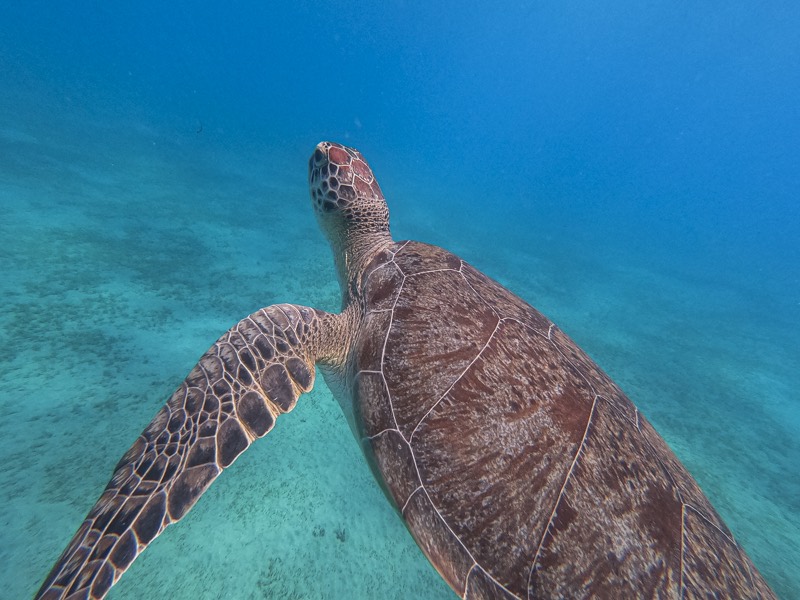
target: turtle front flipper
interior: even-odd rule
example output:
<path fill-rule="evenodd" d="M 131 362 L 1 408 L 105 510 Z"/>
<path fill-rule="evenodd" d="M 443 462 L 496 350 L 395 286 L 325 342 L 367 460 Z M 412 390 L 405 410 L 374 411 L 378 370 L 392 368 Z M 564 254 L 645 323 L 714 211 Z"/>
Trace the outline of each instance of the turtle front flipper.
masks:
<path fill-rule="evenodd" d="M 338 322 L 343 316 L 292 305 L 275 305 L 253 313 L 234 326 L 211 347 L 117 465 L 113 477 L 39 590 L 36 598 L 102 598 L 148 544 L 170 524 L 182 518 L 225 467 L 229 466 L 253 441 L 270 431 L 277 416 L 293 409 L 300 394 L 313 389 L 315 361 L 335 360 L 343 337 Z"/>

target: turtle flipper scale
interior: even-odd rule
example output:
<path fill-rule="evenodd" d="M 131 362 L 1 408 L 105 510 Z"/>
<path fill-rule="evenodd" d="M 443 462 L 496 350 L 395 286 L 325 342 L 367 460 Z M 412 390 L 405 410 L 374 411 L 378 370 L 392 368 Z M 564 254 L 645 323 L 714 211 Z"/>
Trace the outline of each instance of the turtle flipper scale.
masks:
<path fill-rule="evenodd" d="M 41 587 L 35 598 L 102 598 L 133 561 L 166 526 L 181 519 L 220 473 L 255 440 L 270 431 L 277 416 L 292 409 L 301 393 L 310 391 L 314 382 L 314 362 L 330 354 L 328 330 L 338 316 L 296 305 L 274 305 L 249 315 L 228 331 L 207 351 L 173 395 L 118 463 L 111 480 Z"/>

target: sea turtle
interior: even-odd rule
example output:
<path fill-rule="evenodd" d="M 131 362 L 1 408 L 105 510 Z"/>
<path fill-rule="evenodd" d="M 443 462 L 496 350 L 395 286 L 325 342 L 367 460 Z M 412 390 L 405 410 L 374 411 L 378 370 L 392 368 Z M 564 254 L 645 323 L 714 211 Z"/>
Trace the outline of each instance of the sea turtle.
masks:
<path fill-rule="evenodd" d="M 313 209 L 332 247 L 343 298 L 343 310 L 338 315 L 291 304 L 273 305 L 251 314 L 223 335 L 207 352 L 117 465 L 112 480 L 40 588 L 38 598 L 102 598 L 142 550 L 168 525 L 181 519 L 216 477 L 256 439 L 268 433 L 279 415 L 292 410 L 299 396 L 312 388 L 317 364 L 338 401 L 376 477 L 423 552 L 456 593 L 465 598 L 775 598 L 772 592 L 685 468 L 631 401 L 560 329 L 531 306 L 453 254 L 435 246 L 391 239 L 387 204 L 370 167 L 359 151 L 326 141 L 315 148 L 308 168 Z"/>

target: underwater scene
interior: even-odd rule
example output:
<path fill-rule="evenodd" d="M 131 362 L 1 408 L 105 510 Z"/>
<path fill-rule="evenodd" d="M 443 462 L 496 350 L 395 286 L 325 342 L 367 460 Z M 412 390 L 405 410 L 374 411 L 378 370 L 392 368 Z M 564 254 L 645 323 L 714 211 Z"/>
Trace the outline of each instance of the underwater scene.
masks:
<path fill-rule="evenodd" d="M 261 307 L 286 301 L 338 312 L 341 300 L 333 258 L 313 215 L 307 183 L 307 160 L 320 140 L 333 140 L 359 149 L 371 164 L 389 204 L 393 237 L 441 245 L 504 285 L 552 319 L 616 381 L 686 465 L 779 598 L 800 598 L 800 75 L 800 4 L 795 2 L 521 2 L 352 2 L 116 3 L 0 0 L 0 510 L 0 598 L 31 598 L 105 487 L 118 461 L 210 345 L 237 321 Z M 109 598 L 451 598 L 455 595 L 422 554 L 374 479 L 337 403 L 319 376 L 315 388 L 218 478 L 188 515 L 156 539 L 110 591 Z"/>

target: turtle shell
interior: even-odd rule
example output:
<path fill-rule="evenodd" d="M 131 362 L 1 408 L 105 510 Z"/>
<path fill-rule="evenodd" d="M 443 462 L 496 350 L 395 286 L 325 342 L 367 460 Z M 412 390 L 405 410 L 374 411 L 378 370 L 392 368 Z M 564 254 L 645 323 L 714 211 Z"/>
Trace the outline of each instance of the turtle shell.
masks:
<path fill-rule="evenodd" d="M 362 278 L 360 299 L 364 317 L 353 348 L 348 377 L 356 430 L 373 471 L 424 553 L 456 592 L 466 598 L 689 597 L 718 593 L 718 597 L 772 597 L 770 590 L 686 469 L 628 398 L 571 339 L 534 308 L 456 256 L 439 248 L 415 242 L 399 242 L 373 260 Z"/>

